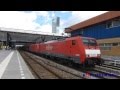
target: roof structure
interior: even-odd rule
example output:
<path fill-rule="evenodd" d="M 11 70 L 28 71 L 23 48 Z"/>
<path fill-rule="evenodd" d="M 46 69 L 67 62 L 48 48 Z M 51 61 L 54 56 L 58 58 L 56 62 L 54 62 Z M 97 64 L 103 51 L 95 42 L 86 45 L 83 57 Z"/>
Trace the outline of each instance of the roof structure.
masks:
<path fill-rule="evenodd" d="M 68 33 L 72 32 L 73 31 L 78 29 L 82 29 L 86 27 L 100 23 L 105 21 L 110 20 L 115 18 L 120 17 L 120 11 L 111 11 L 107 12 L 103 14 L 97 16 L 89 19 L 87 20 L 74 25 L 67 28 L 65 28 L 65 32 Z"/>

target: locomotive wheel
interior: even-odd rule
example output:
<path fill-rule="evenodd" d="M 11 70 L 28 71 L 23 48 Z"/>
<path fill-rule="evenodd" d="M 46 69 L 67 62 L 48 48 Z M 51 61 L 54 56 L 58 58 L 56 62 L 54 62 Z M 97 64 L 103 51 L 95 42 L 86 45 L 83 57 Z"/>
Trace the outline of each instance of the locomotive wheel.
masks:
<path fill-rule="evenodd" d="M 90 67 L 94 67 L 95 65 L 93 60 L 89 59 L 87 59 L 85 65 Z"/>
<path fill-rule="evenodd" d="M 102 58 L 100 61 L 100 65 L 103 65 L 104 64 L 104 60 Z"/>
<path fill-rule="evenodd" d="M 104 62 L 102 59 L 100 60 L 98 60 L 97 65 L 102 66 Z"/>
<path fill-rule="evenodd" d="M 71 62 L 68 62 L 68 64 L 70 67 L 73 66 L 73 62 L 69 61 Z"/>

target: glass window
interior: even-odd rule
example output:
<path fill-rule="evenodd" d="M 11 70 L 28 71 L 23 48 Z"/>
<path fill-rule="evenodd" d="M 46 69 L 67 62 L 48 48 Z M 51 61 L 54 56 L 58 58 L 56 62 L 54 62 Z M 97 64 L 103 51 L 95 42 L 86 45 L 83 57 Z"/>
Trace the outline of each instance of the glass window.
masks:
<path fill-rule="evenodd" d="M 89 45 L 89 40 L 88 39 L 84 39 L 83 37 L 83 42 L 85 45 Z"/>
<path fill-rule="evenodd" d="M 99 48 L 102 50 L 111 50 L 111 46 L 103 46 Z"/>
<path fill-rule="evenodd" d="M 112 46 L 112 44 L 110 43 L 106 43 L 103 45 L 108 46 Z"/>
<path fill-rule="evenodd" d="M 100 46 L 104 46 L 104 44 L 99 44 Z"/>
<path fill-rule="evenodd" d="M 120 19 L 116 20 L 113 21 L 113 26 L 120 26 Z"/>
<path fill-rule="evenodd" d="M 115 19 L 106 23 L 106 28 L 110 28 L 118 26 L 120 26 L 120 19 Z"/>
<path fill-rule="evenodd" d="M 72 45 L 76 45 L 76 41 L 74 40 L 72 40 Z"/>
<path fill-rule="evenodd" d="M 120 45 L 120 41 L 118 45 L 119 47 Z"/>
<path fill-rule="evenodd" d="M 88 43 L 92 46 L 96 46 L 97 44 L 95 40 L 90 39 L 90 43 Z"/>
<path fill-rule="evenodd" d="M 96 46 L 97 45 L 96 40 L 83 38 L 83 42 L 85 45 Z"/>
<path fill-rule="evenodd" d="M 113 27 L 112 22 L 107 22 L 106 27 L 107 28 L 112 28 Z"/>
<path fill-rule="evenodd" d="M 83 28 L 80 32 L 81 36 L 83 33 Z"/>
<path fill-rule="evenodd" d="M 118 46 L 118 43 L 113 43 L 112 45 L 114 46 Z"/>

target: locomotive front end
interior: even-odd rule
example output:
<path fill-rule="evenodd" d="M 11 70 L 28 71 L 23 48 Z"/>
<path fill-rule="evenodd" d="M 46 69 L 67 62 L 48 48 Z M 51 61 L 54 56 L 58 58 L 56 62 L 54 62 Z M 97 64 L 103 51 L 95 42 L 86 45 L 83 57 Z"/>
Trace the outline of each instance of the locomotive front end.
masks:
<path fill-rule="evenodd" d="M 84 44 L 85 56 L 85 64 L 92 65 L 96 65 L 94 64 L 98 65 L 101 65 L 103 62 L 101 58 L 101 52 L 99 47 L 95 39 L 91 38 L 84 38 L 86 37 L 82 38 L 83 44 Z"/>

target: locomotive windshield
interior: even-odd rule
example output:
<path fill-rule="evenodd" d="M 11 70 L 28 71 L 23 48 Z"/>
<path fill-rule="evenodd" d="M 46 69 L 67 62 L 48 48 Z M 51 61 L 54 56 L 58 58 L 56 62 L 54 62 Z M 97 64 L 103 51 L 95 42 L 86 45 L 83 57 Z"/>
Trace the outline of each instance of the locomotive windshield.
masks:
<path fill-rule="evenodd" d="M 96 40 L 92 39 L 82 38 L 83 39 L 83 43 L 88 46 L 96 46 L 97 45 Z"/>

